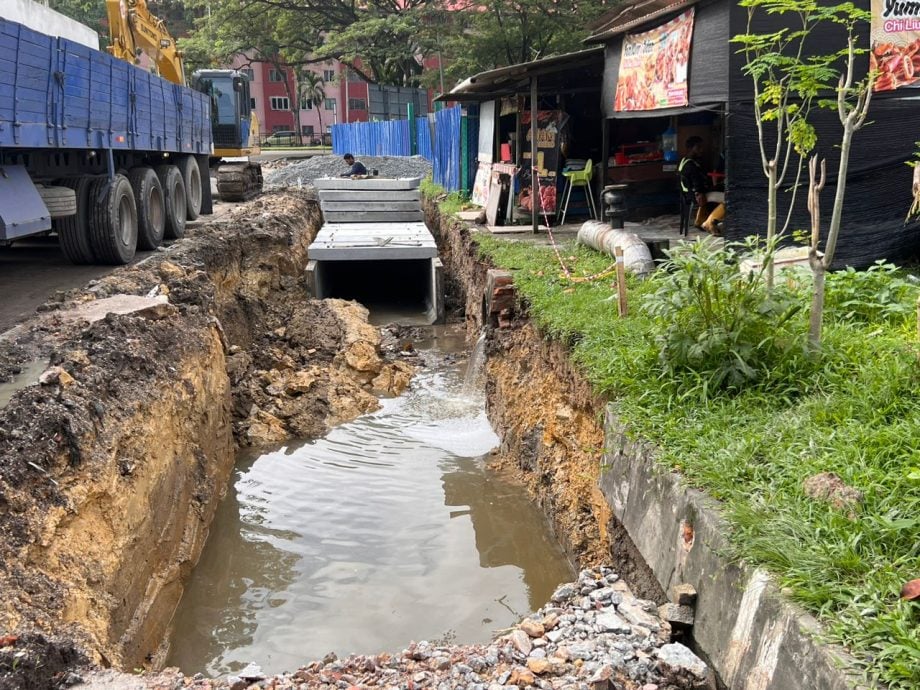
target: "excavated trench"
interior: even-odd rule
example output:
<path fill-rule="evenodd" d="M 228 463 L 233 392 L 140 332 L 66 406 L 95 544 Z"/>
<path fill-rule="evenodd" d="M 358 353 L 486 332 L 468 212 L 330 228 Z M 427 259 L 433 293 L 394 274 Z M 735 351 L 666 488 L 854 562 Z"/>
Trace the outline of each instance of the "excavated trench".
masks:
<path fill-rule="evenodd" d="M 419 366 L 428 374 L 452 371 L 453 352 L 439 352 L 443 363 L 434 365 L 408 350 L 406 330 L 370 326 L 366 309 L 351 301 L 302 299 L 308 247 L 321 221 L 317 205 L 307 192 L 268 195 L 233 212 L 227 221 L 203 227 L 179 245 L 45 305 L 40 314 L 0 342 L 0 375 L 25 370 L 0 417 L 0 637 L 0 687 L 50 687 L 73 669 L 87 664 L 129 670 L 164 663 L 169 623 L 202 551 L 222 496 L 231 485 L 231 501 L 239 499 L 241 480 L 263 461 L 252 455 L 233 474 L 238 448 L 280 446 L 295 438 L 318 439 L 335 427 L 374 411 L 404 390 Z M 449 306 L 466 315 L 467 341 L 487 327 L 486 407 L 501 448 L 492 464 L 517 475 L 543 510 L 571 562 L 590 565 L 606 562 L 622 542 L 609 534 L 610 514 L 597 486 L 598 458 L 603 445 L 600 405 L 559 346 L 546 343 L 512 307 L 493 304 L 488 274 L 463 230 L 438 238 L 447 269 Z M 661 601 L 661 591 L 633 553 L 614 553 L 616 565 L 638 594 Z M 336 477 L 298 477 L 307 502 L 334 501 Z M 440 466 L 441 475 L 469 475 L 469 466 L 449 464 L 476 458 L 482 483 L 481 450 L 452 453 Z M 34 363 L 48 361 L 39 385 L 29 385 Z M 428 224 L 437 232 L 442 219 L 431 216 Z M 330 515 L 330 528 L 348 516 Z M 232 533 L 223 551 L 234 550 Z"/>

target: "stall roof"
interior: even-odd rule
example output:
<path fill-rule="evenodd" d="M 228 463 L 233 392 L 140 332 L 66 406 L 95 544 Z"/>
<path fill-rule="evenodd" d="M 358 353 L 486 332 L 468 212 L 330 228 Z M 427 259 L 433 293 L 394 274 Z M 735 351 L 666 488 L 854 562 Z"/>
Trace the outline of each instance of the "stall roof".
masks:
<path fill-rule="evenodd" d="M 460 82 L 449 92 L 440 96 L 435 100 L 450 101 L 484 101 L 529 92 L 530 77 L 539 77 L 539 89 L 542 94 L 548 91 L 570 92 L 584 86 L 600 89 L 598 78 L 603 73 L 604 57 L 604 48 L 599 46 L 579 51 L 517 64 L 479 73 Z"/>
<path fill-rule="evenodd" d="M 679 10 L 695 3 L 696 0 L 632 0 L 618 5 L 603 15 L 591 26 L 592 34 L 583 41 L 587 43 L 603 43 L 620 34 L 628 31 L 636 27 Z"/>

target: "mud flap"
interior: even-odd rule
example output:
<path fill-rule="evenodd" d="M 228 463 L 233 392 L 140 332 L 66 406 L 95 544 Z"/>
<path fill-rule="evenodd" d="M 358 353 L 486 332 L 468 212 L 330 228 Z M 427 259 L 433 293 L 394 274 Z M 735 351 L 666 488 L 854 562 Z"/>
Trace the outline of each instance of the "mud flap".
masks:
<path fill-rule="evenodd" d="M 51 215 L 24 166 L 18 165 L 0 165 L 0 240 L 10 240 L 35 234 L 52 229 Z"/>

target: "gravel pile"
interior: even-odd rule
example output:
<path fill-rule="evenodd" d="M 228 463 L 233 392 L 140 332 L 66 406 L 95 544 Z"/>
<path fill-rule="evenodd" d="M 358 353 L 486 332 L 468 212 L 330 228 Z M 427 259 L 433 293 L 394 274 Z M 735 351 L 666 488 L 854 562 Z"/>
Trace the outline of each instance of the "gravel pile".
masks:
<path fill-rule="evenodd" d="M 346 172 L 348 167 L 339 155 L 324 155 L 304 159 L 287 161 L 285 165 L 272 169 L 264 170 L 264 183 L 267 190 L 311 185 L 314 179 L 325 177 L 336 177 Z M 369 172 L 376 168 L 380 177 L 397 178 L 424 178 L 432 172 L 431 162 L 421 156 L 403 157 L 390 157 L 357 156 L 357 160 L 363 163 Z"/>
<path fill-rule="evenodd" d="M 266 677 L 253 664 L 229 679 L 183 678 L 165 673 L 156 677 L 157 688 L 179 688 L 244 690 L 255 688 L 329 690 L 522 690 L 533 688 L 544 690 L 701 690 L 712 687 L 712 675 L 706 664 L 684 645 L 670 642 L 671 626 L 659 615 L 677 604 L 668 604 L 658 609 L 653 602 L 636 598 L 609 567 L 582 570 L 576 582 L 559 586 L 546 606 L 487 645 L 436 645 L 425 641 L 412 644 L 399 654 L 356 655 L 340 661 L 333 653 L 290 674 Z"/>

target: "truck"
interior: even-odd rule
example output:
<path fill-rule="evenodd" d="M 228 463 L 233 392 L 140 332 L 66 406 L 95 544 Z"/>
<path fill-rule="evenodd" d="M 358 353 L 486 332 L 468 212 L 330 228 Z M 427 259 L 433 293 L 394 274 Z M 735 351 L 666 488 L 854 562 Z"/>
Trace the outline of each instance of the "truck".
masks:
<path fill-rule="evenodd" d="M 202 78 L 200 91 L 184 86 L 78 40 L 59 35 L 53 36 L 4 16 L 0 18 L 0 241 L 6 242 L 54 231 L 64 253 L 72 263 L 124 264 L 132 260 L 137 249 L 154 249 L 166 238 L 182 238 L 187 220 L 212 211 L 209 165 L 218 159 L 214 139 L 215 128 L 229 140 L 225 152 L 240 153 L 250 132 L 248 85 L 243 74 L 221 69 L 220 85 Z M 230 164 L 228 198 L 247 198 L 261 182 L 246 161 Z M 29 2 L 28 17 L 54 12 L 29 0 L 15 0 L 18 6 Z M 239 135 L 236 142 L 229 142 L 230 131 Z M 128 20 L 128 2 L 121 0 Z"/>

